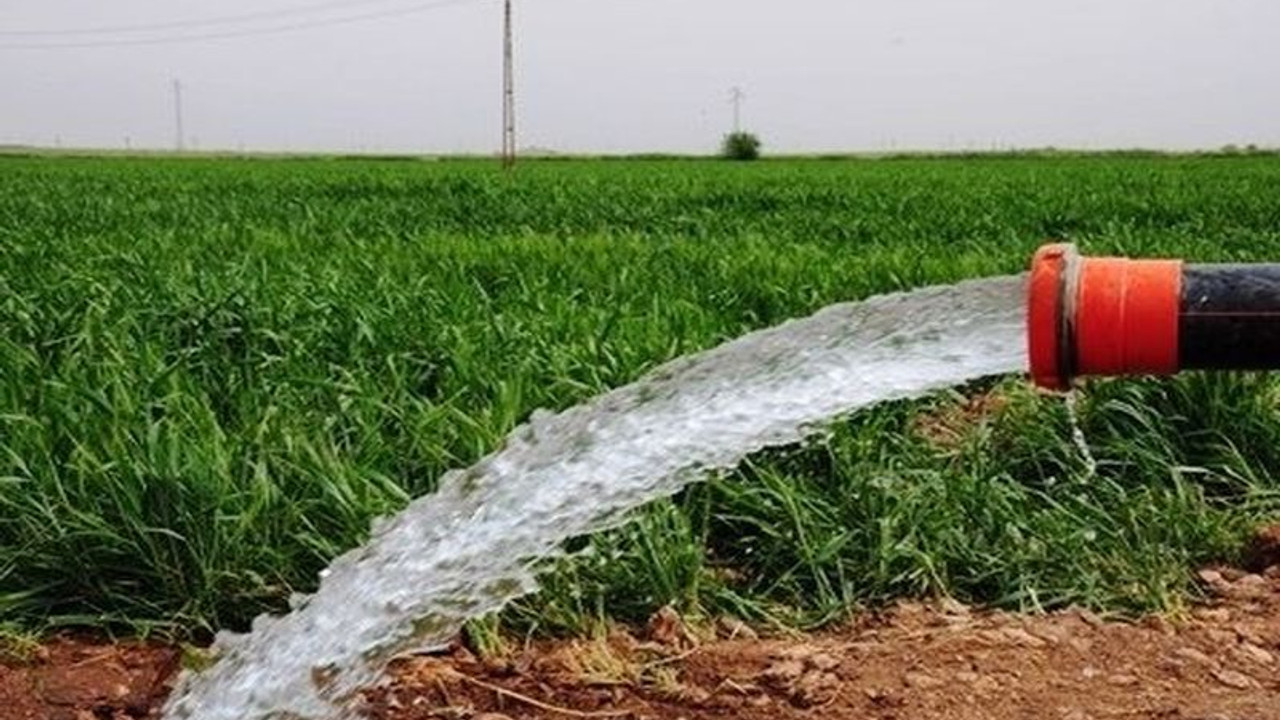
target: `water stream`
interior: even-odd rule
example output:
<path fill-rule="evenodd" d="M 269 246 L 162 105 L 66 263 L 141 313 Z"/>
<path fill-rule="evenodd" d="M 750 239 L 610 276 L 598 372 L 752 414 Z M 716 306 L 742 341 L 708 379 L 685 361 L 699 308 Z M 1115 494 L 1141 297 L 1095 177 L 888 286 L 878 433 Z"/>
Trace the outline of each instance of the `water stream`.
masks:
<path fill-rule="evenodd" d="M 1072 434 L 1072 441 L 1085 467 L 1085 480 L 1091 480 L 1097 476 L 1099 464 L 1088 443 L 1088 439 L 1084 431 L 1079 412 L 1080 398 L 1078 391 L 1072 389 L 1065 394 L 1064 401 Z"/>
<path fill-rule="evenodd" d="M 1022 276 L 1009 276 L 877 297 L 860 303 L 842 304 L 662 366 L 636 382 L 557 414 L 539 412 L 509 436 L 503 448 L 468 469 L 447 473 L 438 490 L 393 517 L 376 523 L 368 543 L 341 556 L 323 573 L 319 590 L 282 617 L 259 616 L 248 635 L 219 637 L 217 663 L 203 672 L 185 674 L 165 710 L 168 720 L 339 719 L 353 717 L 359 689 L 376 680 L 388 661 L 400 652 L 446 645 L 465 621 L 498 609 L 512 599 L 536 590 L 536 571 L 570 538 L 617 526 L 634 508 L 677 491 L 714 470 L 732 468 L 755 450 L 799 441 L 854 409 L 984 377 L 1023 370 L 1025 363 Z"/>

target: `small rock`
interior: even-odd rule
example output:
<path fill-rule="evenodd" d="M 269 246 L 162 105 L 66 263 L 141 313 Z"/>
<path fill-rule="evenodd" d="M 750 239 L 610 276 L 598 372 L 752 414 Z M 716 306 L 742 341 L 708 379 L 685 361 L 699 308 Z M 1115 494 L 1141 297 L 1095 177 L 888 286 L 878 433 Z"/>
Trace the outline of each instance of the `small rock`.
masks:
<path fill-rule="evenodd" d="M 997 692 L 1001 690 L 1001 685 L 998 679 L 990 676 L 983 676 L 974 682 L 973 686 L 978 691 L 985 694 Z"/>
<path fill-rule="evenodd" d="M 1234 598 L 1249 599 L 1257 599 L 1266 597 L 1270 595 L 1270 584 L 1267 579 L 1257 574 L 1246 574 L 1220 590 L 1221 594 Z"/>
<path fill-rule="evenodd" d="M 1255 689 L 1259 687 L 1258 682 L 1251 677 L 1243 673 L 1237 671 L 1225 669 L 1212 671 L 1212 676 L 1224 685 L 1234 688 L 1243 690 L 1248 689 Z"/>
<path fill-rule="evenodd" d="M 1086 624 L 1095 629 L 1103 627 L 1105 625 L 1105 621 L 1097 614 L 1087 609 L 1081 609 L 1077 611 L 1078 617 Z"/>
<path fill-rule="evenodd" d="M 791 692 L 791 700 L 797 707 L 806 708 L 827 703 L 838 689 L 840 683 L 839 678 L 830 673 L 815 671 L 804 674 L 797 682 Z"/>
<path fill-rule="evenodd" d="M 1188 647 L 1183 647 L 1175 651 L 1175 655 L 1179 657 L 1202 665 L 1208 667 L 1215 668 L 1219 666 L 1218 662 L 1204 653 L 1194 648 Z"/>
<path fill-rule="evenodd" d="M 1264 635 L 1247 626 L 1238 624 L 1233 627 L 1241 642 L 1254 644 L 1260 646 L 1267 646 L 1273 644 Z"/>
<path fill-rule="evenodd" d="M 1081 671 L 1081 676 L 1085 679 L 1093 679 L 1102 673 L 1098 669 L 1091 666 L 1086 666 Z"/>
<path fill-rule="evenodd" d="M 1221 585 L 1225 583 L 1225 579 L 1223 575 L 1220 571 L 1211 569 L 1205 569 L 1198 572 L 1197 575 L 1202 582 L 1212 587 Z"/>
<path fill-rule="evenodd" d="M 907 672 L 904 678 L 904 683 L 909 687 L 924 690 L 935 689 L 944 686 L 946 683 L 942 680 L 929 674 L 921 672 Z"/>
<path fill-rule="evenodd" d="M 1186 678 L 1186 674 L 1185 670 L 1188 665 L 1188 661 L 1173 656 L 1169 656 L 1160 659 L 1156 662 L 1155 667 L 1161 673 L 1174 676 L 1178 678 Z"/>
<path fill-rule="evenodd" d="M 1258 574 L 1251 573 L 1243 576 L 1233 583 L 1238 588 L 1242 587 L 1251 589 L 1264 588 L 1268 585 L 1265 578 Z"/>
<path fill-rule="evenodd" d="M 1082 654 L 1091 652 L 1093 646 L 1093 642 L 1087 638 L 1081 637 L 1072 637 L 1067 640 L 1067 642 L 1073 649 Z"/>
<path fill-rule="evenodd" d="M 805 660 L 808 667 L 822 671 L 831 671 L 840 666 L 840 660 L 829 654 L 820 652 L 809 656 Z"/>
<path fill-rule="evenodd" d="M 1223 608 L 1198 608 L 1192 612 L 1196 618 L 1206 622 L 1215 623 L 1222 623 L 1229 622 L 1232 617 L 1231 609 Z"/>
<path fill-rule="evenodd" d="M 969 684 L 976 683 L 981 677 L 978 673 L 971 671 L 961 671 L 956 673 L 955 677 L 957 681 Z"/>
<path fill-rule="evenodd" d="M 1033 635 L 1022 628 L 1006 628 L 1003 632 L 1004 636 L 1018 646 L 1032 648 L 1042 648 L 1046 646 L 1046 641 Z"/>
<path fill-rule="evenodd" d="M 1115 686 L 1132 686 L 1138 684 L 1141 680 L 1137 677 L 1132 675 L 1118 674 L 1110 676 L 1107 680 L 1108 684 Z"/>
<path fill-rule="evenodd" d="M 1235 644 L 1237 640 L 1237 634 L 1233 631 L 1214 628 L 1206 631 L 1208 638 L 1214 645 L 1221 646 L 1230 646 Z"/>
<path fill-rule="evenodd" d="M 1008 639 L 1001 630 L 987 629 L 976 631 L 975 636 L 987 644 L 994 645 L 1007 645 Z"/>
<path fill-rule="evenodd" d="M 1270 652 L 1258 646 L 1248 642 L 1245 642 L 1236 647 L 1235 653 L 1240 656 L 1262 665 L 1270 666 L 1276 662 L 1275 656 Z"/>
<path fill-rule="evenodd" d="M 806 643 L 800 643 L 788 647 L 775 654 L 776 656 L 785 659 L 805 661 L 811 656 L 821 651 L 816 646 Z"/>
<path fill-rule="evenodd" d="M 1052 645 L 1056 645 L 1067 642 L 1071 639 L 1072 633 L 1071 629 L 1064 625 L 1055 623 L 1036 627 L 1030 631 L 1034 635 Z"/>
<path fill-rule="evenodd" d="M 781 660 L 772 664 L 761 673 L 761 679 L 776 687 L 785 687 L 789 686 L 801 677 L 805 671 L 804 663 L 798 659 L 791 658 Z"/>
<path fill-rule="evenodd" d="M 1221 576 L 1228 582 L 1234 583 L 1238 581 L 1248 573 L 1238 568 L 1232 567 L 1225 567 L 1220 569 Z"/>
<path fill-rule="evenodd" d="M 787 649 L 778 656 L 784 660 L 800 662 L 806 670 L 815 669 L 826 671 L 832 670 L 840 665 L 840 660 L 832 655 L 819 649 L 814 645 L 802 644 Z"/>

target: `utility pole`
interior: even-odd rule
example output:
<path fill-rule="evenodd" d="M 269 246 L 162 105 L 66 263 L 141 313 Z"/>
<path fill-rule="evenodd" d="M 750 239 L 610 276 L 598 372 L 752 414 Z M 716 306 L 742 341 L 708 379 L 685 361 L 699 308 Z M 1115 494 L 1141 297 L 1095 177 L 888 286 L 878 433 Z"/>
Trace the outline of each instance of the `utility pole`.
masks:
<path fill-rule="evenodd" d="M 516 160 L 516 135 L 513 47 L 513 23 L 512 0 L 504 0 L 503 56 L 503 129 L 502 162 L 503 167 L 509 169 L 514 167 Z"/>
<path fill-rule="evenodd" d="M 185 146 L 184 137 L 182 99 L 182 91 L 180 79 L 173 79 L 173 95 L 175 118 L 175 147 L 178 152 L 182 152 Z"/>
<path fill-rule="evenodd" d="M 734 134 L 741 133 L 742 129 L 741 122 L 741 105 L 746 96 L 744 91 L 738 86 L 731 88 L 730 97 L 730 101 L 733 105 L 734 123 Z"/>

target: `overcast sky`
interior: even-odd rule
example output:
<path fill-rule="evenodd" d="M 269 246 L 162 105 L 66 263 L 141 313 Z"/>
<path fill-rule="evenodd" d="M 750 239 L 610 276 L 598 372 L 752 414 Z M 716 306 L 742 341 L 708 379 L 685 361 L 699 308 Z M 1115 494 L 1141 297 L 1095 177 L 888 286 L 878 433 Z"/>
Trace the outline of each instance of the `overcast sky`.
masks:
<path fill-rule="evenodd" d="M 520 144 L 567 151 L 709 151 L 732 122 L 729 88 L 745 89 L 744 124 L 776 151 L 1023 147 L 1216 147 L 1227 143 L 1280 145 L 1280 0 L 516 0 Z M 488 152 L 500 143 L 501 0 L 367 0 L 3 0 L 0 4 L 0 143 L 114 147 L 168 147 L 175 143 L 171 79 L 183 81 L 187 142 L 203 149 L 234 149 Z M 185 37 L 176 43 L 27 49 L 15 45 L 148 42 Z M 280 33 L 197 40 L 191 36 L 234 34 L 332 22 L 338 23 Z M 158 24 L 168 27 L 83 34 L 29 33 Z"/>

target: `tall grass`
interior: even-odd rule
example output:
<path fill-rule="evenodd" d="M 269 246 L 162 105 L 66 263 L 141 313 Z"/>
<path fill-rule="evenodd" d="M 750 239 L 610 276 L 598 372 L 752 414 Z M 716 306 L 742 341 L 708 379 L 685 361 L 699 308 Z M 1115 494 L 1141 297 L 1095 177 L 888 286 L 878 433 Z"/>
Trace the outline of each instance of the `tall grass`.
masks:
<path fill-rule="evenodd" d="M 475 162 L 0 159 L 0 623 L 31 628 L 71 624 L 157 626 L 188 632 L 243 625 L 258 611 L 281 608 L 290 592 L 309 589 L 328 558 L 362 540 L 371 520 L 430 490 L 444 470 L 477 460 L 536 407 L 565 408 L 667 360 L 841 300 L 972 276 L 1019 271 L 1043 237 L 1071 237 L 1091 252 L 1182 255 L 1199 260 L 1257 260 L 1280 254 L 1280 166 L 1271 158 L 1062 158 L 767 163 L 745 166 L 692 162 L 563 162 L 527 165 L 511 178 Z M 1175 380 L 1096 382 L 1083 394 L 1082 421 L 1100 468 L 1091 476 L 1072 442 L 1061 400 L 1037 396 L 1016 380 L 968 391 L 998 398 L 976 413 L 955 393 L 870 410 L 840 424 L 820 443 L 761 454 L 734 473 L 645 511 L 627 528 L 575 543 L 589 551 L 552 569 L 544 592 L 512 611 L 510 621 L 547 630 L 572 629 L 599 617 L 636 618 L 663 604 L 808 625 L 901 594 L 941 593 L 1019 607 L 1169 608 L 1186 600 L 1189 567 L 1230 553 L 1247 527 L 1280 512 L 1280 426 L 1274 381 L 1262 376 L 1192 376 Z"/>

